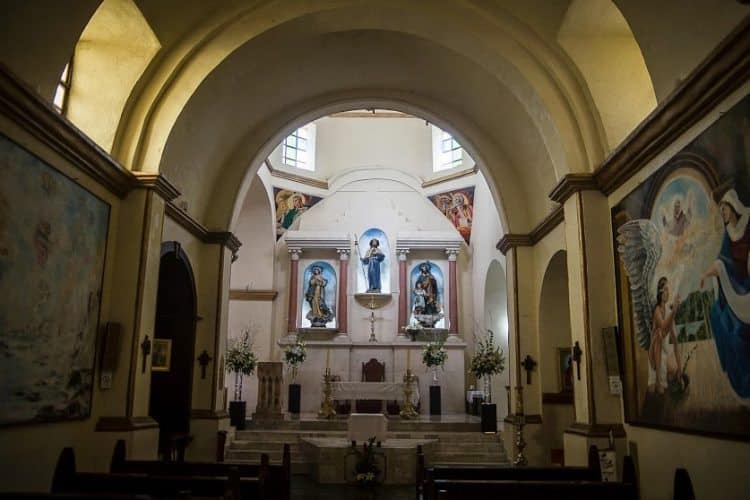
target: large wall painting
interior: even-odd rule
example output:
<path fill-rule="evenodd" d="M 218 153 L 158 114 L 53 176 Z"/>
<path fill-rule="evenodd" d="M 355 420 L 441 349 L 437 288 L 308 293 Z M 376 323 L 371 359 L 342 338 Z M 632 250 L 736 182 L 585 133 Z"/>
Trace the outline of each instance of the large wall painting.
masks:
<path fill-rule="evenodd" d="M 289 228 L 296 228 L 295 224 L 304 212 L 322 200 L 322 198 L 315 196 L 281 188 L 274 187 L 274 195 L 276 210 L 276 229 L 277 241 Z"/>
<path fill-rule="evenodd" d="M 96 343 L 110 206 L 5 137 L 0 135 L 0 272 L 0 359 L 0 425 L 86 418 L 90 416 Z"/>
<path fill-rule="evenodd" d="M 303 275 L 303 286 L 302 293 L 303 299 L 301 324 L 303 328 L 336 328 L 336 317 L 337 279 L 335 270 L 330 263 L 322 261 L 316 261 L 307 266 Z"/>
<path fill-rule="evenodd" d="M 456 229 L 464 239 L 468 245 L 470 241 L 473 217 L 474 199 L 474 193 L 475 189 L 474 186 L 457 190 L 433 195 L 428 197 L 433 204 L 448 218 Z"/>
<path fill-rule="evenodd" d="M 612 209 L 620 305 L 620 322 L 623 331 L 626 377 L 626 417 L 629 423 L 749 439 L 750 430 L 750 224 L 750 97 L 746 97 L 670 160 Z"/>

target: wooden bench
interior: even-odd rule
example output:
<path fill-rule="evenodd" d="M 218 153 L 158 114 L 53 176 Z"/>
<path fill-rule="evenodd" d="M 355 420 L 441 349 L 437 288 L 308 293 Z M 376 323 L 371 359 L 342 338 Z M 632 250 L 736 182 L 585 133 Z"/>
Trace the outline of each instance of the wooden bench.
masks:
<path fill-rule="evenodd" d="M 169 462 L 126 459 L 126 446 L 124 440 L 118 440 L 115 445 L 110 466 L 110 473 L 146 474 L 152 476 L 178 476 L 182 477 L 195 476 L 228 476 L 231 471 L 235 471 L 240 478 L 263 478 L 265 499 L 282 500 L 289 500 L 291 492 L 291 467 L 290 444 L 283 444 L 282 464 L 278 465 L 271 465 L 267 454 L 261 454 L 261 464 L 217 462 Z"/>
<path fill-rule="evenodd" d="M 226 475 L 220 476 L 154 475 L 123 473 L 91 473 L 77 472 L 73 448 L 63 448 L 54 473 L 51 493 L 79 495 L 89 498 L 93 495 L 111 496 L 146 495 L 157 498 L 183 498 L 187 496 L 210 498 L 229 498 L 233 500 L 254 499 L 263 499 L 263 477 L 240 477 L 237 469 L 229 469 Z"/>
<path fill-rule="evenodd" d="M 421 446 L 417 447 L 417 474 L 416 495 L 417 499 L 433 500 L 437 498 L 437 491 L 434 487 L 435 480 L 469 480 L 473 481 L 490 480 L 523 481 L 601 481 L 601 471 L 597 448 L 593 446 L 589 449 L 588 462 L 588 467 L 562 467 L 558 466 L 546 467 L 503 467 L 464 465 L 435 465 L 426 469 Z"/>
<path fill-rule="evenodd" d="M 456 480 L 438 479 L 434 482 L 438 500 L 466 499 L 470 497 L 479 498 L 498 498 L 534 500 L 638 500 L 637 489 L 634 483 L 605 482 L 597 481 L 509 480 Z"/>

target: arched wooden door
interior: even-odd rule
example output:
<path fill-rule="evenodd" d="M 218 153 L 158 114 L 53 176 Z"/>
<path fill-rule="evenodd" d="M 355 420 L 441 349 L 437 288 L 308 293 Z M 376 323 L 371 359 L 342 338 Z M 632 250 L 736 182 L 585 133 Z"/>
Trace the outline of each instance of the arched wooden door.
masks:
<path fill-rule="evenodd" d="M 172 450 L 173 446 L 188 437 L 190 429 L 190 420 L 196 320 L 196 291 L 193 273 L 187 255 L 177 242 L 166 242 L 162 244 L 154 335 L 154 344 L 152 348 L 152 366 L 149 414 L 159 423 L 160 431 L 159 445 L 161 454 Z"/>

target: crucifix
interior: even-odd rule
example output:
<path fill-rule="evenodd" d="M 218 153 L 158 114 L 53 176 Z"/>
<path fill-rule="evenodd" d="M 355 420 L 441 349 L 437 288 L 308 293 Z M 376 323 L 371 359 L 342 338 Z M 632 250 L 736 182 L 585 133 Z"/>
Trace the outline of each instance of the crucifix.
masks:
<path fill-rule="evenodd" d="M 201 378 L 205 380 L 206 374 L 206 368 L 208 364 L 212 359 L 205 349 L 197 359 L 201 367 Z"/>
<path fill-rule="evenodd" d="M 151 342 L 147 334 L 143 341 L 140 345 L 143 355 L 142 356 L 142 373 L 145 373 L 146 367 L 147 358 L 151 351 Z"/>
<path fill-rule="evenodd" d="M 529 385 L 531 384 L 531 373 L 534 369 L 537 363 L 529 354 L 524 359 L 521 365 L 526 372 L 527 378 L 526 384 Z"/>
<path fill-rule="evenodd" d="M 580 370 L 580 365 L 582 353 L 580 346 L 578 341 L 576 341 L 573 348 L 572 353 L 573 360 L 576 362 L 577 368 L 577 379 L 581 381 Z"/>

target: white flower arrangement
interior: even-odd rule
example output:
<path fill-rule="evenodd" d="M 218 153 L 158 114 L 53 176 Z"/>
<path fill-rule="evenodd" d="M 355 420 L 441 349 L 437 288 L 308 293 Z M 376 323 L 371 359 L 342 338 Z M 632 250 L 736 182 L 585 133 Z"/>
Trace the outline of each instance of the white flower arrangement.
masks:
<path fill-rule="evenodd" d="M 295 343 L 286 347 L 284 351 L 284 360 L 289 366 L 291 373 L 291 380 L 294 381 L 296 377 L 299 365 L 301 365 L 305 360 L 307 355 L 305 343 L 300 339 L 298 338 Z"/>
<path fill-rule="evenodd" d="M 251 327 L 247 327 L 242 330 L 242 337 L 229 341 L 225 359 L 226 370 L 231 373 L 235 373 L 235 388 L 234 397 L 236 401 L 242 401 L 242 379 L 243 375 L 249 375 L 253 374 L 257 365 L 257 358 L 255 354 L 252 350 L 251 331 Z"/>
<path fill-rule="evenodd" d="M 428 368 L 435 367 L 442 367 L 445 363 L 447 359 L 447 352 L 442 343 L 434 341 L 426 344 L 422 352 L 422 361 Z"/>

